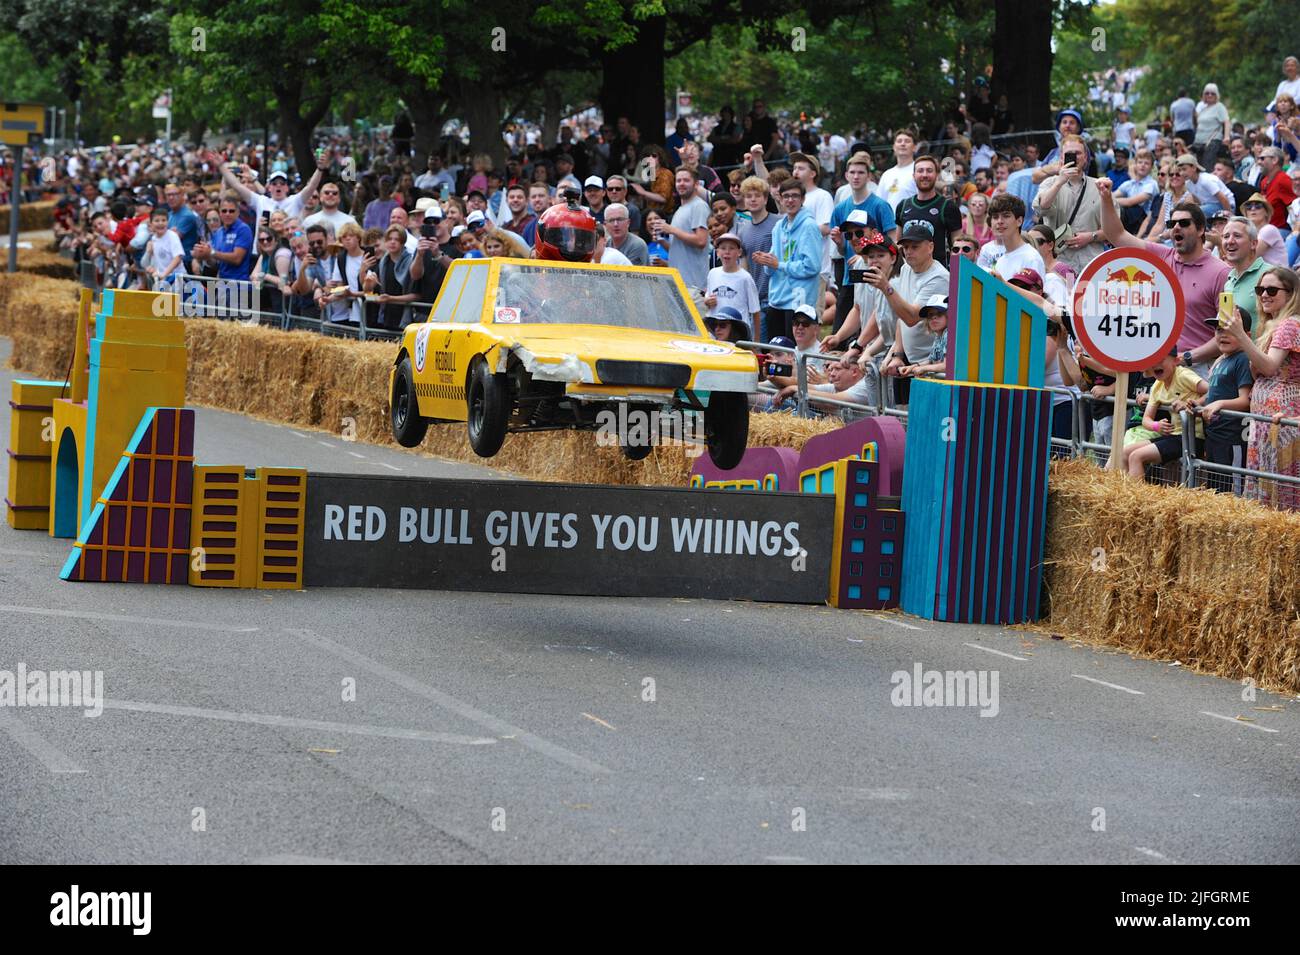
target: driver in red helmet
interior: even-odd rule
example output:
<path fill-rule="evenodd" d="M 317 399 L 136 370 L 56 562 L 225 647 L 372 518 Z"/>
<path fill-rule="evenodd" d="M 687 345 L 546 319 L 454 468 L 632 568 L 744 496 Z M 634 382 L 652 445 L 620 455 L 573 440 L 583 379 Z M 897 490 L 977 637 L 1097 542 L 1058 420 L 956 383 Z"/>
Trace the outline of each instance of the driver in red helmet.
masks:
<path fill-rule="evenodd" d="M 588 211 L 578 205 L 579 192 L 567 187 L 563 192 L 565 202 L 554 206 L 543 212 L 538 223 L 534 257 L 543 260 L 558 260 L 576 262 L 592 262 L 597 240 L 595 220 Z"/>

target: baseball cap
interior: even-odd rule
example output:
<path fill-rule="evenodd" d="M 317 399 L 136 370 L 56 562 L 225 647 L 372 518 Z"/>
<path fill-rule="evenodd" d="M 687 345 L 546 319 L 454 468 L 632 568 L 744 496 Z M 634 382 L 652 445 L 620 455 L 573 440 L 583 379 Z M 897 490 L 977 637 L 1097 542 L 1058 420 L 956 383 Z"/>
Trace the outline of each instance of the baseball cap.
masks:
<path fill-rule="evenodd" d="M 1247 332 L 1251 332 L 1253 323 L 1252 317 L 1249 311 L 1243 308 L 1241 309 L 1243 329 Z M 1220 315 L 1216 313 L 1204 319 L 1205 324 L 1218 328 Z"/>
<path fill-rule="evenodd" d="M 466 226 L 462 225 L 456 225 L 451 232 L 451 238 L 455 239 L 467 231 Z"/>
<path fill-rule="evenodd" d="M 473 230 L 486 225 L 486 218 L 481 211 L 476 210 L 468 214 L 466 221 L 466 225 Z"/>
<path fill-rule="evenodd" d="M 791 152 L 788 156 L 791 168 L 796 162 L 803 161 L 811 165 L 816 175 L 820 176 L 821 170 L 820 164 L 816 157 L 802 152 Z"/>
<path fill-rule="evenodd" d="M 1014 274 L 1010 280 L 1010 284 L 1017 285 L 1022 285 L 1028 288 L 1043 288 L 1043 279 L 1036 269 L 1028 268 L 1024 268 Z"/>
<path fill-rule="evenodd" d="M 853 164 L 865 164 L 869 170 L 874 166 L 870 154 L 865 150 L 859 150 L 851 153 L 850 157 L 845 164 L 845 168 Z"/>
<path fill-rule="evenodd" d="M 900 237 L 900 243 L 911 241 L 935 241 L 933 226 L 922 220 L 916 220 L 909 223 Z"/>
<path fill-rule="evenodd" d="M 1130 151 L 1128 147 L 1123 145 L 1118 145 L 1113 148 L 1114 155 L 1122 155 L 1126 157 L 1130 156 Z"/>
<path fill-rule="evenodd" d="M 1189 153 L 1180 156 L 1175 160 L 1175 164 L 1181 166 L 1189 166 L 1197 169 L 1203 171 L 1203 168 L 1197 159 Z"/>
<path fill-rule="evenodd" d="M 892 255 L 897 255 L 898 249 L 896 245 L 889 236 L 874 229 L 868 229 L 864 234 L 862 248 L 867 249 L 874 247 L 883 247 Z"/>
<path fill-rule="evenodd" d="M 288 183 L 288 177 L 286 173 L 282 171 L 274 171 L 269 176 L 267 180 L 268 185 L 272 182 L 278 179 L 282 180 Z"/>
<path fill-rule="evenodd" d="M 715 247 L 726 241 L 730 241 L 735 243 L 739 246 L 743 248 L 743 245 L 739 236 L 732 232 L 727 232 L 718 237 L 714 243 Z"/>
<path fill-rule="evenodd" d="M 870 220 L 866 211 L 861 209 L 853 209 L 846 218 L 844 225 L 853 225 L 866 227 L 870 227 Z"/>
<path fill-rule="evenodd" d="M 584 188 L 599 188 L 603 189 L 605 185 L 604 180 L 600 177 L 595 175 L 591 175 L 584 181 L 583 186 Z"/>
<path fill-rule="evenodd" d="M 794 311 L 795 313 L 792 319 L 793 322 L 797 323 L 804 319 L 816 325 L 817 321 L 816 311 L 813 306 L 809 304 L 800 304 Z"/>
<path fill-rule="evenodd" d="M 946 294 L 937 293 L 930 296 L 928 300 L 922 305 L 919 311 L 923 314 L 928 310 L 935 310 L 948 311 L 948 298 Z M 1030 272 L 1031 270 L 1026 269 L 1022 271 Z"/>

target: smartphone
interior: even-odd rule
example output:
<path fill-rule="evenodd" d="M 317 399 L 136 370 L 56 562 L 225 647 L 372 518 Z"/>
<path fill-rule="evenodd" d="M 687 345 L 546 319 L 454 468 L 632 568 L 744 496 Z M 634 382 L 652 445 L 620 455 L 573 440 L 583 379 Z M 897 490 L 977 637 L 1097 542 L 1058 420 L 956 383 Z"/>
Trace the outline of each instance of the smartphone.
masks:
<path fill-rule="evenodd" d="M 1063 162 L 1063 166 L 1069 168 L 1074 168 L 1077 164 L 1075 157 L 1071 156 Z"/>
<path fill-rule="evenodd" d="M 429 239 L 436 239 L 438 228 L 438 221 L 427 219 L 422 222 L 420 229 L 420 234 L 422 238 Z"/>
<path fill-rule="evenodd" d="M 851 284 L 867 284 L 871 273 L 875 272 L 875 269 L 866 268 L 856 269 L 849 269 L 849 279 Z"/>
<path fill-rule="evenodd" d="M 447 183 L 441 183 L 440 195 L 440 199 L 445 202 L 450 197 L 450 188 Z"/>
<path fill-rule="evenodd" d="M 1220 293 L 1218 307 L 1218 323 L 1219 327 L 1227 327 L 1231 321 L 1234 314 L 1234 297 L 1233 292 L 1228 291 Z"/>

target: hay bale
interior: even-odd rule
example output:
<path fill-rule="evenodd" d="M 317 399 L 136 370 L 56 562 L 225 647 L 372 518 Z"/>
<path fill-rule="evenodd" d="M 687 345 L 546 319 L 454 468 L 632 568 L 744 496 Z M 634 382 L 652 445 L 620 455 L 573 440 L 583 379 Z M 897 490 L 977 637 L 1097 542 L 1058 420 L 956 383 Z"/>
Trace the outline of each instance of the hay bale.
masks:
<path fill-rule="evenodd" d="M 19 226 L 20 232 L 27 232 L 43 230 L 52 230 L 54 210 L 56 205 L 55 201 L 40 201 L 38 202 L 22 202 L 19 208 Z M 7 231 L 10 222 L 11 208 L 7 205 L 0 205 L 0 221 Z"/>
<path fill-rule="evenodd" d="M 1050 610 L 1041 627 L 1162 660 L 1178 660 L 1196 669 L 1235 679 L 1250 677 L 1265 687 L 1293 693 L 1300 689 L 1300 515 L 1269 510 L 1249 501 L 1204 490 L 1141 484 L 1081 461 L 1053 464 L 1050 486 L 1045 584 Z"/>

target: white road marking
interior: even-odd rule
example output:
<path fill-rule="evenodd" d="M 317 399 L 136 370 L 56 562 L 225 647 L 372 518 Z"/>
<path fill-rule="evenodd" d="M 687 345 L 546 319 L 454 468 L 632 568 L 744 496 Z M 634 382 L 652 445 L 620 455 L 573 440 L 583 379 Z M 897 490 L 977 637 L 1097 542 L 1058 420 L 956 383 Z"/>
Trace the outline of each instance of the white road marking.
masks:
<path fill-rule="evenodd" d="M 977 644 L 971 643 L 964 643 L 963 646 L 980 650 L 1014 660 L 1026 662 L 1027 658 L 1015 655 Z"/>
<path fill-rule="evenodd" d="M 308 437 L 306 434 L 290 429 L 291 433 L 301 438 L 305 438 Z"/>
<path fill-rule="evenodd" d="M 886 615 L 868 614 L 873 618 L 882 622 L 888 623 L 902 628 L 916 631 L 929 632 L 926 628 L 915 626 Z"/>
<path fill-rule="evenodd" d="M 1236 725 L 1268 733 L 1279 733 L 1277 729 L 1260 726 L 1254 723 L 1239 720 L 1234 717 L 1213 713 L 1206 711 L 1200 711 L 1202 715 L 1209 716 L 1230 722 Z"/>
<path fill-rule="evenodd" d="M 282 632 L 297 636 L 305 642 L 325 652 L 345 660 L 407 690 L 488 730 L 496 736 L 513 735 L 521 745 L 574 769 L 591 774 L 610 773 L 606 767 L 547 740 L 526 731 L 399 671 L 389 667 L 355 650 L 337 643 L 311 630 L 287 629 Z"/>
<path fill-rule="evenodd" d="M 365 456 L 357 452 L 353 451 L 348 451 L 350 455 L 359 459 L 364 459 Z"/>
<path fill-rule="evenodd" d="M 392 465 L 385 462 L 377 462 L 382 466 L 390 469 L 394 471 L 402 471 L 402 468 L 397 467 Z"/>
<path fill-rule="evenodd" d="M 321 440 L 317 440 L 316 444 L 317 443 L 323 446 L 334 450 L 337 446 L 333 443 Z"/>
<path fill-rule="evenodd" d="M 41 552 L 20 550 L 16 550 L 0 548 L 0 556 L 8 556 L 26 558 L 47 559 L 51 559 L 51 555 Z"/>
<path fill-rule="evenodd" d="M 41 762 L 53 774 L 81 774 L 87 771 L 46 740 L 40 734 L 28 727 L 15 715 L 5 709 L 0 709 L 0 731 L 6 734 L 17 744 Z"/>
<path fill-rule="evenodd" d="M 1079 679 L 1135 695 L 1144 695 L 1144 692 L 1124 687 L 1120 685 L 1093 678 L 1088 676 L 1077 674 L 1073 674 L 1072 676 Z"/>
<path fill-rule="evenodd" d="M 809 860 L 804 857 L 779 855 L 764 856 L 764 861 L 786 864 L 811 864 Z"/>
<path fill-rule="evenodd" d="M 278 727 L 307 729 L 329 733 L 339 733 L 461 745 L 495 745 L 496 739 L 405 728 L 312 720 L 266 714 L 244 713 L 195 707 L 120 700 L 104 700 L 104 709 L 194 717 L 204 719 Z"/>
<path fill-rule="evenodd" d="M 12 613 L 71 618 L 109 622 L 137 624 L 183 629 L 222 632 L 245 633 L 259 632 L 259 627 L 244 627 L 171 619 L 152 618 L 84 611 L 78 611 L 8 605 L 0 605 L 0 614 Z"/>
<path fill-rule="evenodd" d="M 586 718 L 610 730 L 615 730 L 614 726 L 606 721 L 598 717 L 586 712 L 582 712 L 581 715 Z"/>
<path fill-rule="evenodd" d="M 1168 859 L 1163 854 L 1151 848 L 1138 846 L 1139 847 L 1134 847 L 1135 851 L 1156 859 L 1164 860 Z"/>

